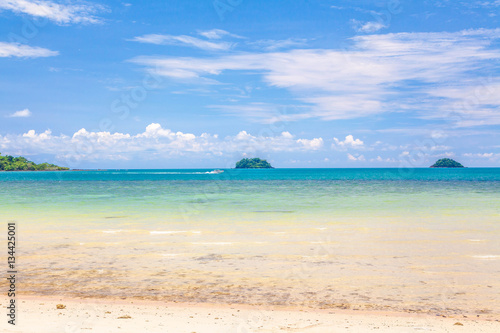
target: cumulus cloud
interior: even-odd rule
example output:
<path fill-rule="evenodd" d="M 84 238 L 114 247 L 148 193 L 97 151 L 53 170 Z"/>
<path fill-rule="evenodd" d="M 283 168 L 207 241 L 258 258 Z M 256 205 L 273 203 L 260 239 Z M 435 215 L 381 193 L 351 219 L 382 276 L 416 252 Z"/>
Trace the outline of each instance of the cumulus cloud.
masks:
<path fill-rule="evenodd" d="M 47 57 L 60 55 L 58 51 L 51 51 L 51 50 L 39 47 L 33 47 L 25 45 L 18 43 L 14 43 L 0 42 L 0 57 L 19 57 L 30 58 Z"/>
<path fill-rule="evenodd" d="M 355 156 L 351 154 L 348 153 L 347 156 L 348 160 L 351 161 L 359 161 L 363 162 L 366 161 L 365 157 L 363 155 L 359 155 Z"/>
<path fill-rule="evenodd" d="M 353 135 L 347 135 L 343 141 L 340 140 L 336 138 L 334 138 L 334 144 L 331 146 L 335 147 L 336 146 L 342 148 L 360 148 L 364 146 L 364 142 L 359 139 L 354 139 Z"/>
<path fill-rule="evenodd" d="M 22 109 L 24 110 L 17 111 L 7 116 L 10 117 L 30 117 L 32 114 L 30 110 L 28 109 Z"/>
<path fill-rule="evenodd" d="M 289 132 L 284 132 L 274 135 L 253 135 L 245 131 L 241 131 L 235 135 L 221 138 L 216 134 L 203 133 L 199 135 L 166 129 L 157 123 L 152 123 L 146 127 L 145 131 L 134 135 L 126 133 L 94 132 L 82 128 L 70 136 L 64 135 L 53 135 L 50 130 L 41 133 L 31 130 L 21 135 L 12 135 L 0 136 L 0 150 L 5 151 L 15 151 L 25 155 L 42 154 L 54 154 L 60 159 L 114 160 L 119 159 L 132 159 L 139 156 L 143 158 L 165 158 L 171 156 L 181 156 L 194 153 L 207 155 L 218 156 L 229 153 L 245 153 L 250 154 L 261 151 L 272 152 L 302 152 L 313 151 L 323 148 L 323 138 L 297 138 Z"/>
<path fill-rule="evenodd" d="M 397 161 L 393 158 L 385 158 L 385 159 L 380 156 L 378 156 L 375 158 L 370 159 L 370 162 L 379 162 L 392 163 L 396 163 Z"/>
<path fill-rule="evenodd" d="M 236 152 L 241 149 L 245 148 L 254 151 L 271 151 L 278 152 L 309 151 L 321 149 L 323 145 L 323 138 L 303 139 L 295 139 L 294 135 L 288 132 L 283 132 L 279 135 L 270 137 L 264 136 L 254 136 L 244 131 L 240 131 L 234 138 L 228 137 L 224 139 L 224 150 L 230 152 Z"/>
<path fill-rule="evenodd" d="M 10 10 L 18 14 L 25 14 L 37 17 L 46 18 L 59 24 L 80 23 L 98 23 L 102 21 L 93 14 L 104 10 L 104 6 L 93 4 L 63 4 L 52 1 L 36 0 L 0 0 L 0 9 Z"/>
<path fill-rule="evenodd" d="M 305 139 L 300 139 L 296 141 L 301 144 L 307 149 L 312 150 L 316 150 L 322 148 L 324 143 L 322 138 L 315 138 L 311 140 Z"/>

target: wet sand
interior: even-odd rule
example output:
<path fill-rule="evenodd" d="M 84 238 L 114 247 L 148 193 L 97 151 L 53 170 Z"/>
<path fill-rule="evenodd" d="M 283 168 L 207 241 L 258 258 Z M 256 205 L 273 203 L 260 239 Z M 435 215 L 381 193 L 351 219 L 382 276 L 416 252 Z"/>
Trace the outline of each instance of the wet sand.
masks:
<path fill-rule="evenodd" d="M 0 324 L 1 331 L 7 333 L 21 332 L 32 333 L 90 332 L 94 333 L 123 332 L 152 332 L 191 333 L 289 332 L 320 333 L 327 332 L 440 332 L 495 333 L 500 331 L 500 321 L 483 319 L 479 316 L 472 318 L 461 316 L 444 317 L 421 314 L 411 314 L 387 312 L 371 312 L 335 309 L 323 310 L 300 309 L 283 307 L 257 307 L 238 305 L 222 305 L 134 301 L 124 300 L 83 299 L 35 296 L 19 298 L 17 326 L 8 325 L 4 319 Z M 7 301 L 4 297 L 1 302 L 3 308 Z M 62 305 L 63 309 L 57 309 L 58 305 Z"/>
<path fill-rule="evenodd" d="M 404 225 L 398 225 L 399 218 L 337 223 L 310 223 L 301 227 L 277 221 L 273 224 L 218 224 L 186 226 L 172 224 L 167 227 L 145 229 L 139 225 L 114 221 L 113 228 L 87 228 L 84 223 L 80 230 L 73 226 L 67 230 L 45 224 L 22 231 L 23 241 L 18 264 L 21 295 L 97 298 L 114 300 L 125 297 L 131 301 L 150 301 L 219 304 L 238 304 L 256 306 L 289 306 L 301 309 L 340 309 L 403 312 L 450 316 L 454 315 L 481 316 L 498 320 L 500 315 L 500 245 L 497 241 L 498 233 L 485 228 L 468 229 L 454 225 L 452 230 L 446 230 L 445 219 L 437 227 L 406 219 Z"/>

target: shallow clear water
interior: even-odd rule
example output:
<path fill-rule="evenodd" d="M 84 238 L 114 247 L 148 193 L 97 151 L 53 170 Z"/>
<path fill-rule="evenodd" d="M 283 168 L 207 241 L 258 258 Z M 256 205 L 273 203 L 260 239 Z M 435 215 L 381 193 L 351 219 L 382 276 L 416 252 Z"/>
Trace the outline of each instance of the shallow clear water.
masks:
<path fill-rule="evenodd" d="M 500 241 L 500 168 L 468 168 L 464 169 L 310 169 L 228 170 L 221 174 L 208 174 L 209 170 L 131 170 L 0 173 L 0 207 L 2 223 L 13 220 L 18 223 L 20 274 L 24 293 L 47 294 L 67 294 L 91 297 L 132 297 L 184 301 L 292 305 L 318 307 L 348 307 L 424 311 L 447 313 L 500 313 Z"/>

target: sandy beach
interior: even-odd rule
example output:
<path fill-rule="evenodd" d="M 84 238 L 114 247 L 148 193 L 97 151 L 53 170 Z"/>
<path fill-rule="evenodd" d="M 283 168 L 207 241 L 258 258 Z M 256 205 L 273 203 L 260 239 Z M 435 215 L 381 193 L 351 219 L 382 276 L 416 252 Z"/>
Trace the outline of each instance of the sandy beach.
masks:
<path fill-rule="evenodd" d="M 18 300 L 18 316 L 16 326 L 8 325 L 4 319 L 1 324 L 1 331 L 7 333 L 13 332 L 34 333 L 87 332 L 99 333 L 110 332 L 195 332 L 199 333 L 212 332 L 304 332 L 308 333 L 323 332 L 470 332 L 495 333 L 500 330 L 500 321 L 492 319 L 484 319 L 479 316 L 467 319 L 463 316 L 445 317 L 420 314 L 342 310 L 328 310 L 296 309 L 283 307 L 265 308 L 237 305 L 220 305 L 154 302 L 142 302 L 123 300 L 83 299 L 52 297 L 23 297 Z M 2 308 L 6 303 L 6 299 L 2 299 Z"/>

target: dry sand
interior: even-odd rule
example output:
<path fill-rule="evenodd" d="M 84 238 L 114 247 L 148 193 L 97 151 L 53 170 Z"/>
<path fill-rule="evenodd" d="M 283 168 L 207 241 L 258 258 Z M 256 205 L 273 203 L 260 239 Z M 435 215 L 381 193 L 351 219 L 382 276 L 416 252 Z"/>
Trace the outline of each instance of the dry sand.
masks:
<path fill-rule="evenodd" d="M 328 332 L 464 332 L 500 333 L 500 322 L 496 319 L 482 319 L 479 315 L 473 318 L 461 316 L 446 318 L 421 314 L 391 313 L 344 310 L 321 310 L 274 308 L 261 308 L 237 305 L 219 305 L 153 302 L 121 300 L 117 301 L 105 299 L 83 299 L 29 296 L 17 299 L 17 326 L 7 324 L 7 318 L 4 314 L 0 326 L 0 332 L 49 333 L 84 332 L 88 333 L 115 332 L 195 332 L 199 333 L 210 332 L 224 333 L 265 332 L 303 332 L 307 333 Z M 6 312 L 7 299 L 3 298 L 0 302 Z M 63 305 L 64 309 L 58 309 L 59 304 Z"/>

